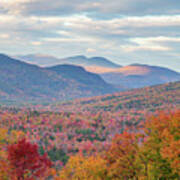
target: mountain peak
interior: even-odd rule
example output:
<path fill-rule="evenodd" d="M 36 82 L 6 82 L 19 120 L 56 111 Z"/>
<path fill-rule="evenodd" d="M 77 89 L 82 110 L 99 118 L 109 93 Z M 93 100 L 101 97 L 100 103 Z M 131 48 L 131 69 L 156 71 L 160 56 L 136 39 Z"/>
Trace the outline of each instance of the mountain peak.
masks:
<path fill-rule="evenodd" d="M 52 56 L 41 54 L 28 54 L 30 55 L 18 56 L 17 57 L 24 61 L 42 66 L 50 67 L 50 66 L 66 64 L 70 64 L 79 66 L 83 66 L 84 68 L 89 67 L 95 66 L 102 69 L 103 68 L 117 68 L 121 67 L 121 66 L 115 63 L 114 63 L 107 59 L 103 57 L 91 57 L 89 58 L 83 55 L 78 55 L 65 58 L 63 58 L 61 59 L 54 56 Z"/>
<path fill-rule="evenodd" d="M 97 56 L 96 57 L 92 57 L 89 59 L 94 60 L 101 60 L 108 61 L 106 58 Z"/>
<path fill-rule="evenodd" d="M 65 61 L 64 60 L 68 62 L 68 61 L 73 60 L 87 60 L 87 57 L 83 55 L 76 55 L 78 56 L 73 56 L 61 59 L 61 61 Z"/>

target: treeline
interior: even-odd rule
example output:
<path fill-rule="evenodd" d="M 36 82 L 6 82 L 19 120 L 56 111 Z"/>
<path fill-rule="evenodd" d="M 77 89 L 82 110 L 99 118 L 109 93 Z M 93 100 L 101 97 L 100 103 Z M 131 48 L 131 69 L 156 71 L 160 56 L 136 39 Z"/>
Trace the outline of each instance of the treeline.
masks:
<path fill-rule="evenodd" d="M 66 164 L 60 169 L 56 165 L 48 156 L 44 151 L 42 155 L 41 147 L 37 145 L 35 139 L 27 139 L 26 134 L 21 131 L 13 130 L 2 128 L 0 130 L 0 180 L 33 180 L 37 179 L 74 180 L 135 180 L 133 179 L 141 180 L 178 180 L 180 176 L 180 110 L 175 110 L 177 111 L 169 113 L 165 112 L 161 112 L 157 115 L 150 118 L 143 124 L 142 124 L 137 133 L 126 130 L 121 134 L 116 134 L 111 143 L 106 145 L 106 150 L 97 152 L 90 148 L 85 151 L 80 151 L 77 153 L 73 152 Z"/>

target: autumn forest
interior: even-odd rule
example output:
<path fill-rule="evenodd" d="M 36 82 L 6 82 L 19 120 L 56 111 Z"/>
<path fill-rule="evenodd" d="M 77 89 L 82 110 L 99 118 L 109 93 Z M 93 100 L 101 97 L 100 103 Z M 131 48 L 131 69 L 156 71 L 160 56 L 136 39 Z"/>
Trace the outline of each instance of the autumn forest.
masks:
<path fill-rule="evenodd" d="M 31 180 L 40 179 L 44 180 L 48 179 L 63 180 L 157 180 L 179 180 L 180 176 L 180 82 L 175 82 L 156 86 L 141 88 L 113 94 L 88 98 L 83 98 L 70 101 L 38 105 L 30 105 L 25 108 L 22 106 L 15 107 L 2 105 L 0 108 L 0 180 Z"/>

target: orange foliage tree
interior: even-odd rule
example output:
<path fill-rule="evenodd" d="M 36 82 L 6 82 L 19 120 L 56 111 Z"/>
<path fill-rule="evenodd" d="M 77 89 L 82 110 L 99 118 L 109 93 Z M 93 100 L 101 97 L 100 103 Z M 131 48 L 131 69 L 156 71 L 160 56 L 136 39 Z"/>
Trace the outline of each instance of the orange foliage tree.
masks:
<path fill-rule="evenodd" d="M 108 168 L 108 175 L 110 178 L 111 179 L 129 179 L 137 177 L 140 170 L 140 166 L 138 162 L 138 149 L 137 139 L 135 135 L 133 134 L 124 132 L 123 134 L 116 135 L 112 142 L 110 149 L 106 152 L 105 160 L 106 159 L 107 160 Z"/>
<path fill-rule="evenodd" d="M 145 127 L 144 130 L 146 135 L 146 139 L 144 142 L 143 146 L 141 148 L 146 154 L 146 158 L 148 159 L 149 165 L 149 170 L 151 173 L 151 177 L 153 173 L 156 179 L 157 178 L 166 178 L 168 179 L 173 178 L 177 178 L 180 174 L 180 120 L 180 110 L 175 111 L 177 112 L 160 112 L 158 115 L 151 118 L 145 123 Z"/>

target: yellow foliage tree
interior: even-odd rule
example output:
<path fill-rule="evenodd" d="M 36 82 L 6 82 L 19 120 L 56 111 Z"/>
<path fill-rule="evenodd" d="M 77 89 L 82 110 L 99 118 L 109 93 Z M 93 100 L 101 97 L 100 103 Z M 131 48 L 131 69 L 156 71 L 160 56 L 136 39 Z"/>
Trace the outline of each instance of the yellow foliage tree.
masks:
<path fill-rule="evenodd" d="M 96 156 L 91 156 L 86 158 L 80 155 L 77 155 L 70 158 L 67 164 L 60 173 L 60 176 L 55 180 L 105 180 L 106 178 L 106 174 L 107 170 L 106 161 L 98 155 L 95 157 Z"/>

